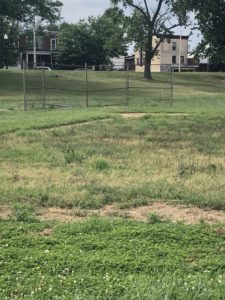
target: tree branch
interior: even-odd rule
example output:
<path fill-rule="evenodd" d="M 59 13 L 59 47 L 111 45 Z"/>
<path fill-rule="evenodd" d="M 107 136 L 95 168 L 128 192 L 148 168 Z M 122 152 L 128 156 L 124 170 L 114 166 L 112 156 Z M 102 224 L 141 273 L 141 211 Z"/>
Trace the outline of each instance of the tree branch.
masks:
<path fill-rule="evenodd" d="M 153 54 L 153 58 L 155 56 L 156 52 L 158 49 L 163 40 L 161 37 L 158 42 L 157 42 L 155 47 L 154 48 L 152 52 Z"/>
<path fill-rule="evenodd" d="M 148 17 L 148 13 L 147 13 L 139 6 L 135 4 L 134 4 L 132 0 L 125 0 L 126 3 L 130 6 L 134 8 L 140 12 L 145 18 L 149 25 L 150 22 L 151 24 L 151 21 Z"/>
<path fill-rule="evenodd" d="M 152 22 L 153 26 L 154 26 L 156 20 L 159 14 L 164 0 L 159 0 L 158 6 L 156 12 L 155 10 L 155 14 L 154 14 Z"/>
<path fill-rule="evenodd" d="M 156 20 L 155 24 L 155 28 L 157 28 L 158 24 L 161 22 L 162 18 L 163 18 L 169 13 L 164 13 Z M 165 18 L 163 22 L 164 23 L 168 18 Z"/>
<path fill-rule="evenodd" d="M 147 2 L 148 1 L 144 0 L 144 2 L 146 10 L 147 15 L 149 19 L 150 22 L 151 20 L 151 18 L 149 10 L 147 3 Z"/>

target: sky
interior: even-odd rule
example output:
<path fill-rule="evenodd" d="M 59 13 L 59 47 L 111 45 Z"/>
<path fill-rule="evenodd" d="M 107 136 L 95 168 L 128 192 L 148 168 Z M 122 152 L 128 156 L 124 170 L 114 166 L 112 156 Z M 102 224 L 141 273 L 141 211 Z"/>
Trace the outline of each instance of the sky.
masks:
<path fill-rule="evenodd" d="M 81 19 L 87 19 L 88 16 L 97 16 L 102 14 L 106 8 L 108 8 L 110 4 L 110 0 L 61 0 L 64 6 L 63 5 L 62 14 L 62 18 L 67 22 L 71 23 L 75 23 L 79 21 Z M 189 41 L 190 47 L 190 51 L 194 49 L 197 45 L 200 40 L 199 33 L 200 32 L 196 32 L 195 34 L 190 37 Z M 178 34 L 187 35 L 190 33 L 190 29 L 178 28 L 175 33 Z M 129 54 L 132 54 L 133 50 L 133 47 L 129 47 Z"/>
<path fill-rule="evenodd" d="M 79 19 L 86 18 L 91 15 L 96 16 L 101 15 L 104 11 L 105 9 L 109 7 L 109 3 L 111 3 L 107 0 L 61 0 L 61 1 L 64 5 L 63 9 L 62 10 L 62 16 L 65 20 L 66 21 L 72 23 L 79 21 Z"/>

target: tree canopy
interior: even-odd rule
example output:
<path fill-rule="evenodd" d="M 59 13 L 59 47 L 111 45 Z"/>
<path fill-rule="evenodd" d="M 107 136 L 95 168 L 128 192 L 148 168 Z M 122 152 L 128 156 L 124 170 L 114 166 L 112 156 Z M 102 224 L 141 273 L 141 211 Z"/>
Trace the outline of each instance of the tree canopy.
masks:
<path fill-rule="evenodd" d="M 128 26 L 128 34 L 129 38 L 135 42 L 137 48 L 140 47 L 144 50 L 145 60 L 145 66 L 144 77 L 147 79 L 152 79 L 151 70 L 151 63 L 154 57 L 157 53 L 160 45 L 164 40 L 170 37 L 173 33 L 173 29 L 177 27 L 182 24 L 185 24 L 187 20 L 185 11 L 180 9 L 179 9 L 178 5 L 175 10 L 174 8 L 179 0 L 156 0 L 152 1 L 144 0 L 111 0 L 111 2 L 114 6 L 123 5 L 124 9 L 128 9 L 131 10 L 131 15 L 129 19 Z M 153 41 L 155 37 L 157 38 L 156 43 Z"/>
<path fill-rule="evenodd" d="M 60 1 L 56 0 L 4 0 L 0 0 L 0 16 L 2 17 L 21 22 L 26 22 L 32 20 L 34 16 L 38 16 L 45 20 L 51 21 L 51 22 L 58 19 L 60 11 L 62 4 Z"/>
<path fill-rule="evenodd" d="M 197 20 L 197 25 L 203 36 L 203 38 L 200 44 L 196 49 L 196 53 L 200 56 L 202 55 L 208 57 L 213 64 L 225 64 L 225 0 L 180 0 L 180 4 L 185 10 L 194 12 Z"/>
<path fill-rule="evenodd" d="M 9 63 L 15 63 L 19 51 L 18 44 L 19 24 L 33 22 L 35 16 L 37 16 L 43 20 L 50 22 L 54 22 L 59 19 L 60 11 L 62 4 L 60 1 L 56 0 L 0 0 L 0 67 L 3 66 L 7 50 Z M 4 41 L 4 35 L 7 34 L 9 38 L 7 41 Z"/>
<path fill-rule="evenodd" d="M 92 17 L 89 17 L 88 21 L 81 20 L 78 24 L 70 24 L 64 23 L 61 27 L 60 33 L 59 62 L 66 64 L 83 65 L 87 62 L 89 65 L 98 64 L 104 64 L 108 63 L 110 58 L 113 57 L 126 54 L 127 48 L 126 43 L 126 39 L 124 35 L 124 16 L 122 10 L 115 8 L 111 8 L 106 10 L 102 16 L 96 18 Z"/>

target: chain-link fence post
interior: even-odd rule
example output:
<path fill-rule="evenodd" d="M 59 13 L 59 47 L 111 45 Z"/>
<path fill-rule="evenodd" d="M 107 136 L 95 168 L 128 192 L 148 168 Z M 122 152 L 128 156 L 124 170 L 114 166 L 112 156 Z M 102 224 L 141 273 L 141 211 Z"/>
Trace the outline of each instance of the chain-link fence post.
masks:
<path fill-rule="evenodd" d="M 171 103 L 170 101 L 171 106 L 173 106 L 174 98 L 174 81 L 173 83 L 174 79 L 174 71 L 172 65 L 171 68 Z"/>
<path fill-rule="evenodd" d="M 127 63 L 126 70 L 126 104 L 128 107 L 129 103 L 129 66 Z"/>
<path fill-rule="evenodd" d="M 86 87 L 86 107 L 90 106 L 89 105 L 89 97 L 88 82 L 88 67 L 86 62 L 85 64 L 85 73 Z"/>
<path fill-rule="evenodd" d="M 27 68 L 25 60 L 23 60 L 23 87 L 24 103 L 24 111 L 28 110 L 27 109 L 27 104 L 26 89 L 26 68 Z"/>
<path fill-rule="evenodd" d="M 46 107 L 46 83 L 45 68 L 45 63 L 42 63 L 42 90 L 43 96 L 42 109 L 44 109 L 45 111 Z"/>

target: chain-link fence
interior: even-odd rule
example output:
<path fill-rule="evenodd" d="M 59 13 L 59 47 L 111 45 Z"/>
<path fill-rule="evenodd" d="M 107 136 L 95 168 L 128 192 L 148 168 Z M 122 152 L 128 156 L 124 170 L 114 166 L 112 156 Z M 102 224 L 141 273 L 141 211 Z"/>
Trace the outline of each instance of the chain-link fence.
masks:
<path fill-rule="evenodd" d="M 126 66 L 122 65 L 102 65 L 88 66 L 86 63 L 84 66 L 66 65 L 55 65 L 51 68 L 43 65 L 37 66 L 35 70 L 30 66 L 24 64 L 23 80 L 24 92 L 24 109 L 68 108 L 73 107 L 88 107 L 103 106 L 118 105 L 122 106 L 127 105 L 142 105 L 146 104 L 153 105 L 157 101 L 163 101 L 167 105 L 171 105 L 173 101 L 173 73 L 169 65 L 165 72 L 160 72 L 160 66 L 152 65 L 152 74 L 153 80 L 145 80 L 143 74 L 143 70 L 135 71 L 134 67 L 130 65 Z"/>

